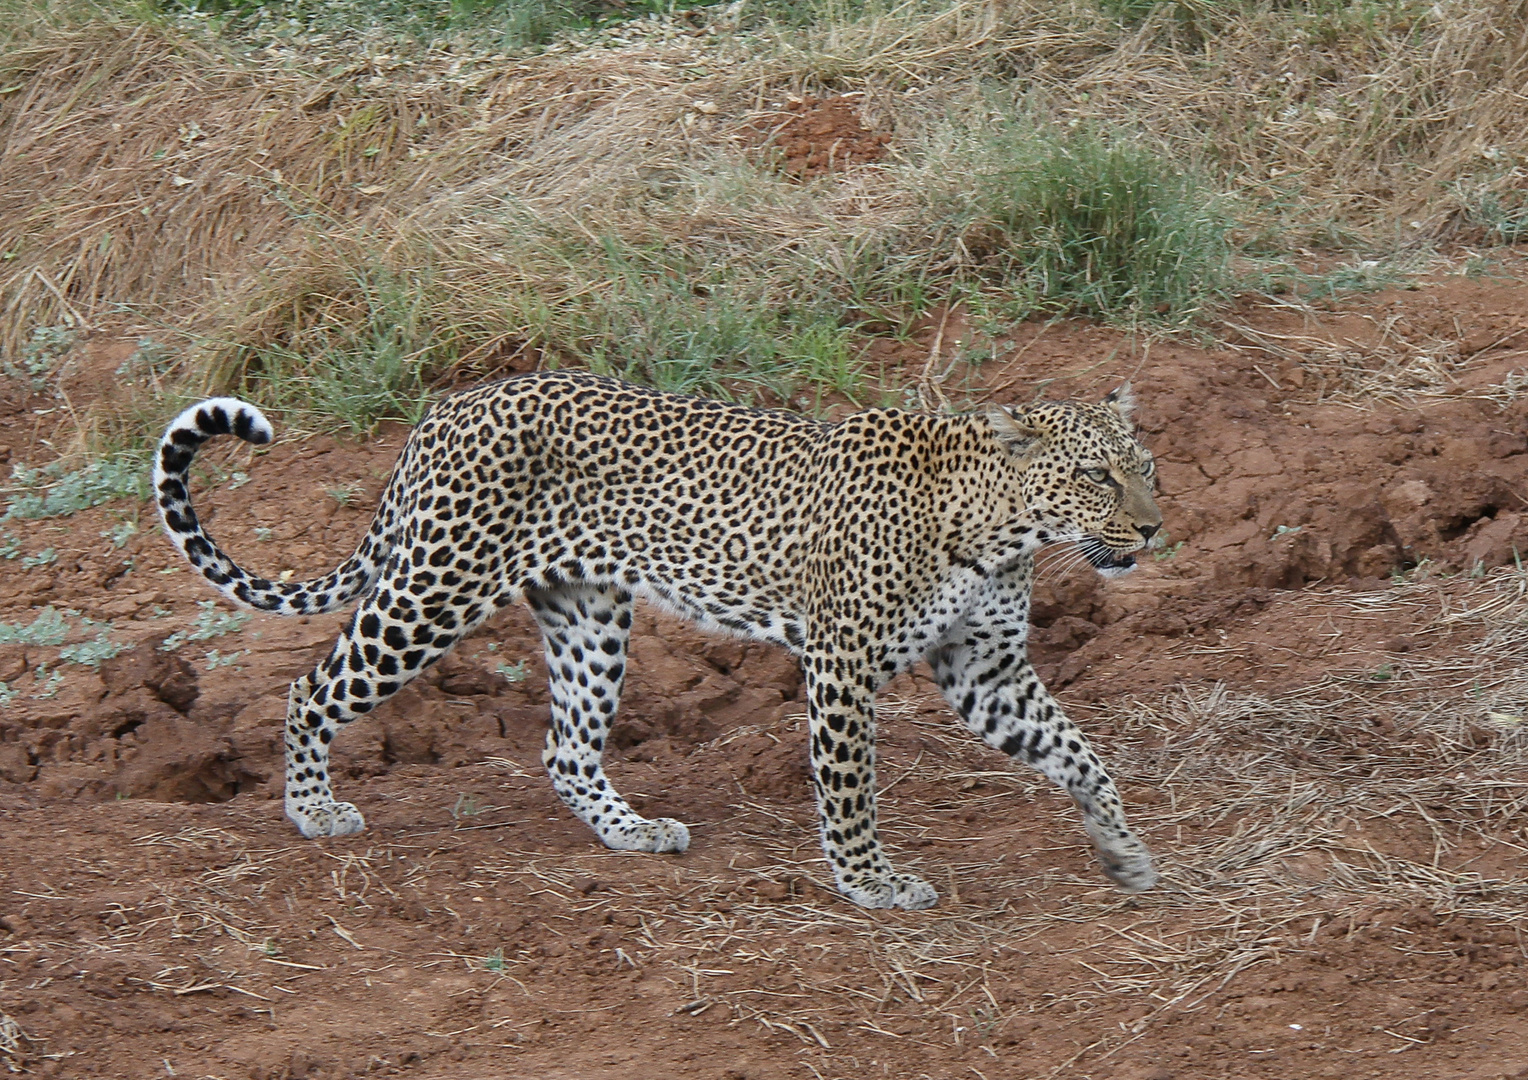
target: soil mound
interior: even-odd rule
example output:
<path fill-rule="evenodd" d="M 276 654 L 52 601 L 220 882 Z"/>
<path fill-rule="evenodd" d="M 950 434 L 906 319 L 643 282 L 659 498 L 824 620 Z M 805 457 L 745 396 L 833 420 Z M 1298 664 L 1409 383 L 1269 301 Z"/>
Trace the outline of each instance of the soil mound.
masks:
<path fill-rule="evenodd" d="M 755 123 L 755 129 L 768 140 L 782 173 L 798 181 L 803 181 L 856 165 L 877 161 L 884 157 L 891 140 L 891 133 L 868 130 L 863 124 L 859 112 L 859 94 L 789 100 L 785 106 L 787 118 L 769 128 Z"/>

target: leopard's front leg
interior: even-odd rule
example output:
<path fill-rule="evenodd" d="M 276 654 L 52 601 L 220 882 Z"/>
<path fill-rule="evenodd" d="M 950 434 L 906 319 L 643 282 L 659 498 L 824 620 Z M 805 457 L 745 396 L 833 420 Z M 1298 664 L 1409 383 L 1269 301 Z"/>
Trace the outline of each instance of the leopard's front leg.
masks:
<path fill-rule="evenodd" d="M 878 836 L 876 817 L 874 692 L 863 687 L 872 680 L 862 677 L 850 660 L 819 655 L 805 660 L 811 739 L 811 765 L 819 812 L 823 848 L 841 893 L 862 907 L 918 909 L 933 906 L 939 898 L 934 888 L 915 875 L 895 871 L 883 853 Z"/>
<path fill-rule="evenodd" d="M 1023 652 L 1024 626 L 1000 628 L 989 623 L 984 629 L 955 635 L 955 639 L 927 656 L 944 695 L 968 727 L 990 745 L 1036 769 L 1068 792 L 1084 814 L 1086 831 L 1094 843 L 1104 873 L 1128 893 L 1150 889 L 1159 880 L 1148 849 L 1126 823 L 1118 790 L 1082 732 L 1071 722 L 1040 681 Z"/>

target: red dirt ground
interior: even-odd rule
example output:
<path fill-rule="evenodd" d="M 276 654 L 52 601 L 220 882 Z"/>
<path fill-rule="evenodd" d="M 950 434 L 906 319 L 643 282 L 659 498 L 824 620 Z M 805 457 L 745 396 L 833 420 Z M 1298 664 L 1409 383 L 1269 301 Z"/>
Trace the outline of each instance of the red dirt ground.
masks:
<path fill-rule="evenodd" d="M 884 157 L 891 139 L 890 133 L 873 131 L 864 127 L 859 110 L 859 94 L 820 98 L 807 97 L 786 102 L 779 116 L 771 123 L 756 122 L 753 129 L 759 140 L 768 145 L 780 172 L 794 180 L 803 181 L 856 165 L 877 161 Z"/>
<path fill-rule="evenodd" d="M 71 611 L 72 642 L 95 637 L 78 616 L 111 621 L 111 639 L 137 646 L 99 667 L 60 663 L 56 646 L 0 645 L 0 677 L 17 696 L 0 713 L 0 1008 L 0 1063 L 40 1076 L 338 1080 L 353 1077 L 775 1077 L 1472 1078 L 1528 1077 L 1521 794 L 1490 770 L 1516 744 L 1497 732 L 1413 719 L 1403 693 L 1374 708 L 1365 682 L 1302 743 L 1258 701 L 1302 707 L 1313 685 L 1359 673 L 1433 693 L 1421 675 L 1465 660 L 1488 631 L 1460 615 L 1528 545 L 1528 401 L 1512 390 L 1528 349 L 1528 286 L 1448 278 L 1317 313 L 1267 305 L 1239 312 L 1239 349 L 1138 341 L 1088 324 L 1022 325 L 978 368 L 958 363 L 941 388 L 952 399 L 1093 396 L 1133 379 L 1144 439 L 1158 454 L 1168 545 L 1132 576 L 1106 585 L 1088 571 L 1052 569 L 1037 590 L 1035 656 L 1043 676 L 1093 736 L 1168 877 L 1162 890 L 1129 899 L 1106 887 L 1066 799 L 962 735 L 922 672 L 899 678 L 883 697 L 881 773 L 889 850 L 942 889 L 932 912 L 864 912 L 838 898 L 820 861 L 807 780 L 799 673 L 785 655 L 644 615 L 636 636 L 611 769 L 638 808 L 691 822 L 695 843 L 683 857 L 611 854 L 561 808 L 538 767 L 546 701 L 538 641 L 526 614 L 510 610 L 336 744 L 336 786 L 368 815 L 364 835 L 304 842 L 281 816 L 278 746 L 287 683 L 327 648 L 340 617 L 253 620 L 165 652 L 154 645 L 193 626 L 210 594 L 177 560 L 146 509 L 120 502 L 61 519 L 7 523 L 21 550 L 0 564 L 0 620 L 26 624 L 47 604 Z M 331 568 L 362 533 L 404 433 L 394 429 L 361 446 L 320 439 L 210 452 L 199 505 L 214 534 L 248 567 L 305 576 Z M 0 458 L 42 461 L 53 401 L 10 396 L 0 414 Z M 91 340 L 74 392 L 104 392 L 132 338 Z M 1277 850 L 1256 845 L 1300 789 L 1342 809 L 1285 831 Z M 975 336 L 957 310 L 916 344 L 937 371 Z M 1236 698 L 1239 729 L 1173 724 L 1170 704 Z M 1383 796 L 1394 783 L 1443 785 L 1412 809 Z M 1469 811 L 1473 777 L 1501 788 L 1493 810 Z M 142 526 L 120 549 L 102 535 L 127 519 Z M 907 350 L 872 361 L 907 366 Z"/>

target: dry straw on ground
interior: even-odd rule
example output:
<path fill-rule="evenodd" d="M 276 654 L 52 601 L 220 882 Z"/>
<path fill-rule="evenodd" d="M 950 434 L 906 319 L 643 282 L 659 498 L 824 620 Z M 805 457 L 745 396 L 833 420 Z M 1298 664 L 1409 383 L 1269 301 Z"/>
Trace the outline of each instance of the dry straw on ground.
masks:
<path fill-rule="evenodd" d="M 1393 619 L 1390 604 L 1430 613 L 1420 634 L 1453 636 L 1463 648 L 1445 663 L 1400 665 L 1381 679 L 1366 671 L 1337 671 L 1317 685 L 1272 700 L 1216 689 L 1109 705 L 1116 727 L 1109 755 L 1126 790 L 1155 789 L 1163 799 L 1133 815 L 1163 856 L 1164 889 L 1131 901 L 1079 878 L 1075 898 L 1058 909 L 962 904 L 962 894 L 1024 898 L 1039 884 L 1028 858 L 952 865 L 942 881 L 948 904 L 904 922 L 813 904 L 748 903 L 737 896 L 737 880 L 683 878 L 681 896 L 651 909 L 647 960 L 664 959 L 689 982 L 695 1008 L 718 1005 L 811 1042 L 827 1019 L 842 1020 L 843 1002 L 864 1000 L 860 1023 L 876 1031 L 903 1011 L 947 1013 L 952 1026 L 984 1014 L 995 1027 L 1054 1000 L 997 1001 L 984 986 L 996 952 L 1045 935 L 1056 948 L 1059 924 L 1076 924 L 1098 980 L 1080 996 L 1146 992 L 1158 1003 L 1147 1022 L 1170 1011 L 1196 1008 L 1242 969 L 1276 960 L 1327 925 L 1361 926 L 1374 910 L 1417 908 L 1523 932 L 1528 877 L 1480 873 L 1470 865 L 1487 846 L 1523 851 L 1525 737 L 1528 577 L 1506 569 L 1469 586 L 1422 581 L 1370 598 L 1314 598 L 1309 618 Z M 960 796 L 966 810 L 1021 800 L 1048 820 L 1051 834 L 1065 844 L 1076 813 L 1040 779 L 1023 773 L 993 770 L 935 700 L 882 702 L 886 717 L 915 724 L 941 751 L 890 768 L 882 786 L 892 793 L 903 771 L 974 790 Z M 755 871 L 780 882 L 802 879 L 826 896 L 831 884 L 815 872 L 809 835 L 793 844 L 776 809 L 748 801 L 743 831 L 752 843 L 776 853 L 776 865 Z M 959 830 L 945 803 L 911 805 L 893 793 L 882 805 L 889 842 L 904 852 L 917 837 Z M 862 964 L 881 977 L 878 989 L 861 974 L 834 978 L 787 944 L 795 933 L 833 928 L 846 964 Z M 764 982 L 723 978 L 728 958 L 767 958 L 776 974 Z M 492 872 L 513 875 L 529 872 L 513 858 Z M 574 879 L 587 868 L 542 869 Z"/>
<path fill-rule="evenodd" d="M 553 807 L 533 755 L 380 784 L 377 797 L 416 804 L 357 844 L 326 850 L 286 836 L 274 803 L 217 816 L 223 827 L 189 824 L 184 809 L 135 802 L 133 811 L 175 822 L 134 834 L 134 850 L 165 855 L 153 873 L 134 869 L 133 887 L 89 907 L 89 933 L 47 944 L 53 957 L 124 962 L 125 985 L 177 997 L 233 995 L 251 1009 L 309 1007 L 319 994 L 357 993 L 376 966 L 470 972 L 486 1004 L 424 1038 L 486 1039 L 507 1048 L 543 1015 L 581 1006 L 548 996 L 547 958 L 535 950 L 566 932 L 578 964 L 590 963 L 601 979 L 666 984 L 677 1016 L 766 1028 L 810 1051 L 841 1052 L 863 1032 L 878 1046 L 998 1045 L 1036 1016 L 1081 1018 L 1092 1044 L 1049 1057 L 1045 1070 L 1097 1074 L 1101 1061 L 1180 1012 L 1216 1017 L 1233 978 L 1288 976 L 1317 953 L 1383 930 L 1389 957 L 1405 956 L 1404 918 L 1420 916 L 1492 942 L 1495 957 L 1516 956 L 1528 925 L 1523 823 L 1528 804 L 1528 573 L 1506 568 L 1484 577 L 1415 578 L 1374 594 L 1304 593 L 1299 616 L 1315 625 L 1400 624 L 1443 645 L 1360 667 L 1343 660 L 1337 636 L 1321 682 L 1269 696 L 1217 687 L 1176 690 L 1076 711 L 1083 726 L 1113 728 L 1100 738 L 1138 826 L 1162 860 L 1163 888 L 1125 898 L 1097 875 L 1070 802 L 1039 775 L 1008 765 L 962 730 L 938 695 L 905 682 L 877 707 L 889 733 L 880 760 L 882 832 L 897 859 L 941 887 L 942 905 L 924 912 L 866 912 L 841 901 L 822 862 L 805 789 L 773 796 L 736 787 L 714 822 L 695 822 L 712 856 L 678 861 L 591 849 L 586 835 L 548 850 L 516 831 Z M 790 716 L 726 733 L 670 766 L 726 777 L 749 741 L 805 750 L 804 718 Z M 461 920 L 424 938 L 457 943 L 437 954 L 379 932 L 411 900 Z M 508 796 L 516 811 L 451 799 L 464 786 L 470 792 L 534 785 L 539 800 Z M 518 933 L 515 915 L 551 911 L 555 929 Z M 1442 933 L 1423 938 L 1436 964 L 1460 963 Z M 298 1002 L 288 979 L 309 974 L 326 988 Z M 1176 648 L 1230 650 L 1255 646 L 1184 637 Z M 50 884 L 34 898 L 78 901 Z M 1085 1020 L 1119 1015 L 1128 1002 L 1128 1026 Z M 316 935 L 341 953 L 305 951 Z M 1391 1026 L 1405 1038 L 1430 1038 L 1423 1029 Z M 1045 978 L 1019 978 L 1043 962 Z"/>
<path fill-rule="evenodd" d="M 955 725 L 938 699 L 885 697 L 878 708 L 884 721 L 915 726 L 924 751 L 890 754 L 883 763 L 882 831 L 910 870 L 933 871 L 916 853 L 922 840 L 948 846 L 990 841 L 989 809 L 1005 819 L 1016 804 L 1041 821 L 1055 848 L 1020 846 L 997 858 L 935 857 L 942 906 L 912 915 L 862 912 L 832 901 L 833 886 L 794 804 L 741 794 L 728 815 L 749 867 L 708 872 L 677 864 L 640 883 L 611 862 L 641 858 L 616 852 L 551 858 L 539 851 L 497 851 L 461 877 L 459 886 L 499 896 L 551 895 L 575 912 L 606 911 L 629 921 L 612 964 L 659 973 L 682 993 L 681 1014 L 718 1013 L 828 1050 L 844 1025 L 896 1040 L 939 1030 L 988 1037 L 1031 1013 L 1058 1007 L 1082 1010 L 1125 993 L 1151 1003 L 1146 1016 L 1081 1050 L 1093 1064 L 1174 1012 L 1199 1010 L 1238 974 L 1310 948 L 1320 934 L 1336 941 L 1362 934 L 1377 912 L 1423 911 L 1509 937 L 1528 929 L 1528 876 L 1475 869 L 1483 851 L 1522 853 L 1528 685 L 1528 576 L 1505 569 L 1479 581 L 1418 581 L 1372 596 L 1312 596 L 1311 620 L 1424 618 L 1419 635 L 1446 635 L 1459 646 L 1444 663 L 1404 662 L 1385 674 L 1339 669 L 1317 684 L 1272 699 L 1215 688 L 1108 705 L 1110 757 L 1127 794 L 1151 789 L 1161 796 L 1132 815 L 1162 857 L 1164 886 L 1140 897 L 1125 898 L 1094 879 L 1041 870 L 1059 849 L 1078 850 L 1075 809 L 1042 778 L 1001 768 Z M 1073 956 L 1085 975 L 1016 996 L 994 974 L 1011 972 L 1031 948 Z M 446 961 L 513 980 L 537 958 L 510 943 L 490 957 L 450 955 Z M 799 740 L 801 717 L 727 733 L 698 756 L 759 733 Z M 961 792 L 912 798 L 898 784 L 912 776 L 922 792 Z"/>

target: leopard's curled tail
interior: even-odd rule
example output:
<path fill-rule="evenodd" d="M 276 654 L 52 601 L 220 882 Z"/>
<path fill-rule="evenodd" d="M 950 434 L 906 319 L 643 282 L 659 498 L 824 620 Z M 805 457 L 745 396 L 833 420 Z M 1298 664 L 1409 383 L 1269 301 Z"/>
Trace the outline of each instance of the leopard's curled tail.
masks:
<path fill-rule="evenodd" d="M 158 448 L 152 479 L 165 532 L 195 569 L 229 599 L 254 609 L 286 615 L 318 614 L 341 609 L 371 588 L 392 545 L 391 514 L 379 513 L 353 555 L 324 577 L 298 582 L 277 582 L 249 573 L 227 556 L 201 525 L 189 499 L 188 474 L 196 452 L 206 440 L 229 433 L 255 445 L 269 443 L 274 436 L 272 426 L 255 406 L 232 398 L 213 398 L 187 408 L 171 422 Z"/>

